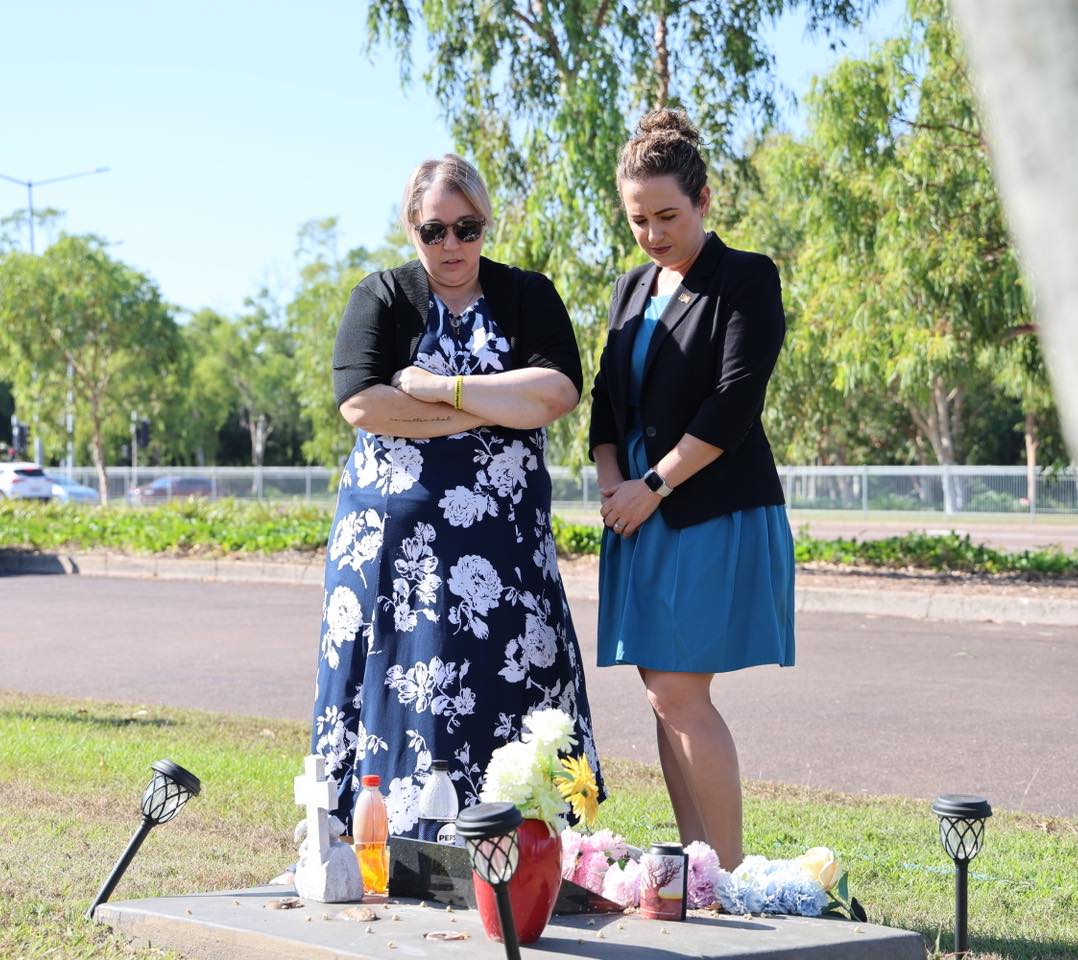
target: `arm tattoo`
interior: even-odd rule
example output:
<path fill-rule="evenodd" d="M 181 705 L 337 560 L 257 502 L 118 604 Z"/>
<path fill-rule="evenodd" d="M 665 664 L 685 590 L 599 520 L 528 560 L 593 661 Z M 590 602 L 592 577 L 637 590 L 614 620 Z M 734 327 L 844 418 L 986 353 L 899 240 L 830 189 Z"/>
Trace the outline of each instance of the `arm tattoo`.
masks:
<path fill-rule="evenodd" d="M 391 422 L 416 423 L 443 423 L 451 421 L 451 417 L 447 416 L 433 417 L 389 418 Z"/>

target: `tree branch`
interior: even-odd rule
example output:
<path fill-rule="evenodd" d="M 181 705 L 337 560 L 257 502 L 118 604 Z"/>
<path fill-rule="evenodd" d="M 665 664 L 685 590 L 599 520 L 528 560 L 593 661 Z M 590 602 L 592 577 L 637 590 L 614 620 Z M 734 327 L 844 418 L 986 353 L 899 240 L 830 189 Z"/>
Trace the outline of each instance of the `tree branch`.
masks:
<path fill-rule="evenodd" d="M 551 55 L 563 75 L 567 75 L 569 71 L 568 66 L 564 58 L 556 36 L 551 29 L 541 24 L 518 9 L 513 8 L 512 14 L 523 23 L 540 39 L 546 42 L 550 49 Z"/>

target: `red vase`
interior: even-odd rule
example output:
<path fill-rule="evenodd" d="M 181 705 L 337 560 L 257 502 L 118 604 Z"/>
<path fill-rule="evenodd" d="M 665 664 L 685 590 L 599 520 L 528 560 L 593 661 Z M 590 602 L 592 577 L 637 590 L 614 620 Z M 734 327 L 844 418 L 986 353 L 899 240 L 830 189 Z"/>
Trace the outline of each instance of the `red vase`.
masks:
<path fill-rule="evenodd" d="M 509 883 L 510 900 L 519 942 L 525 944 L 533 942 L 539 938 L 552 913 L 561 886 L 561 834 L 553 833 L 544 821 L 526 818 L 518 829 L 518 841 L 520 853 L 517 869 Z M 494 891 L 490 885 L 473 873 L 473 880 L 477 904 L 485 931 L 489 939 L 499 942 L 503 940 Z"/>

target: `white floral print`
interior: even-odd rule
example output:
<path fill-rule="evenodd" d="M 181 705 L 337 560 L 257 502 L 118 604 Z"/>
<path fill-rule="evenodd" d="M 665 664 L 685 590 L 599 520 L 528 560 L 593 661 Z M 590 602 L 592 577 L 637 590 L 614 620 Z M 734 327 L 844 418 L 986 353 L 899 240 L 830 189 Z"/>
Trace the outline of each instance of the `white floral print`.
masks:
<path fill-rule="evenodd" d="M 394 495 L 410 490 L 419 479 L 423 468 L 423 457 L 416 444 L 426 442 L 388 436 L 375 437 L 368 435 L 360 438 L 353 458 L 356 472 L 356 482 L 359 487 L 366 487 L 373 484 L 380 493 Z"/>
<path fill-rule="evenodd" d="M 493 497 L 459 485 L 453 489 L 445 491 L 445 495 L 438 503 L 446 520 L 453 526 L 468 527 L 488 514 L 493 517 L 498 516 L 498 503 Z"/>
<path fill-rule="evenodd" d="M 340 661 L 340 648 L 346 643 L 354 641 L 362 623 L 362 611 L 359 600 L 351 589 L 343 585 L 337 585 L 329 599 L 324 617 L 325 627 L 322 638 L 322 655 L 331 669 L 336 669 Z"/>
<path fill-rule="evenodd" d="M 451 623 L 470 630 L 480 639 L 486 639 L 489 629 L 483 617 L 498 605 L 503 589 L 502 583 L 496 570 L 487 558 L 476 555 L 466 555 L 450 568 L 450 577 L 447 584 L 451 592 L 462 598 L 461 604 L 450 607 L 449 618 Z"/>
<path fill-rule="evenodd" d="M 430 545 L 436 538 L 435 528 L 429 523 L 417 523 L 414 529 L 414 536 L 402 540 L 400 555 L 394 562 L 393 596 L 379 596 L 385 610 L 393 609 L 394 627 L 398 632 L 412 632 L 417 625 L 419 614 L 432 622 L 438 622 L 439 616 L 432 606 L 442 582 L 441 577 L 436 573 L 438 562 Z"/>
<path fill-rule="evenodd" d="M 363 511 L 353 511 L 346 514 L 336 525 L 329 549 L 329 559 L 337 562 L 338 571 L 346 566 L 359 573 L 365 586 L 367 582 L 365 573 L 362 567 L 376 558 L 382 547 L 384 536 L 384 517 L 373 508 L 369 508 Z"/>
<path fill-rule="evenodd" d="M 460 723 L 460 717 L 472 714 L 475 709 L 476 699 L 472 690 L 462 684 L 470 666 L 469 661 L 465 660 L 458 669 L 455 662 L 444 663 L 439 657 L 434 657 L 428 662 L 419 662 L 406 671 L 398 663 L 391 666 L 386 675 L 385 685 L 397 691 L 400 704 L 413 706 L 417 713 L 424 713 L 428 708 L 433 715 L 447 717 L 447 732 L 452 733 Z M 459 691 L 454 695 L 450 689 L 456 683 Z"/>

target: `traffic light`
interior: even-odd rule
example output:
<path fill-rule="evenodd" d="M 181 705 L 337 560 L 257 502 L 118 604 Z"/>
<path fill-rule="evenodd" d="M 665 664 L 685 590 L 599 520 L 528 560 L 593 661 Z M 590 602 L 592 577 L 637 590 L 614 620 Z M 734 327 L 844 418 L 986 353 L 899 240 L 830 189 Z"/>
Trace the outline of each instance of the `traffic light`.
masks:
<path fill-rule="evenodd" d="M 144 449 L 148 448 L 150 441 L 151 429 L 151 420 L 144 418 L 138 421 L 136 428 L 136 436 L 138 445 L 140 449 Z"/>

